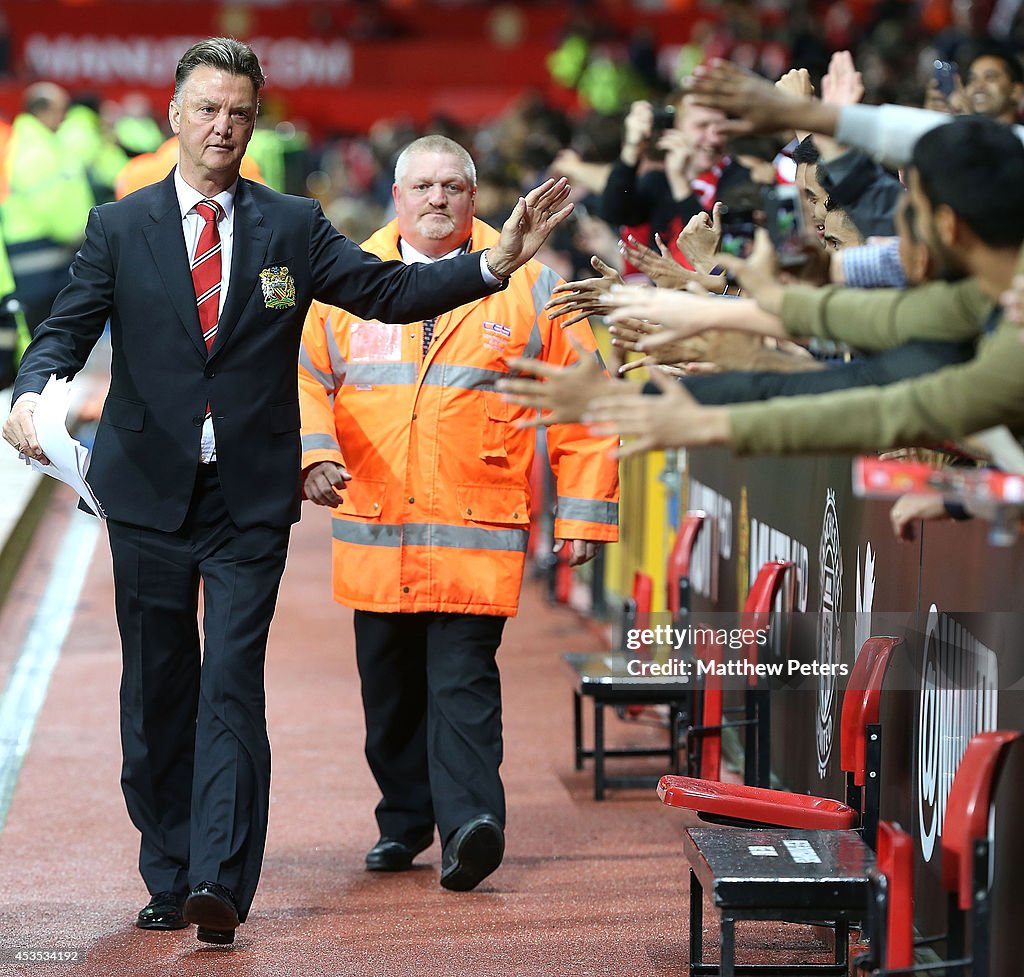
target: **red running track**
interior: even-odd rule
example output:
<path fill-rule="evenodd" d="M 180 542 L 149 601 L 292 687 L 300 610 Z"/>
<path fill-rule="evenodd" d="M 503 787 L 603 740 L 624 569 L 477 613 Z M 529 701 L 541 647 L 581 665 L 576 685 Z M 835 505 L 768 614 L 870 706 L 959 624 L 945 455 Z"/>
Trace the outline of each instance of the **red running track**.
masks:
<path fill-rule="evenodd" d="M 0 837 L 0 973 L 42 975 L 226 975 L 338 977 L 576 977 L 679 977 L 686 973 L 687 886 L 679 839 L 685 818 L 660 806 L 653 791 L 611 791 L 607 801 L 594 803 L 590 773 L 573 770 L 571 744 L 571 684 L 559 653 L 599 648 L 599 641 L 569 610 L 546 606 L 536 585 L 527 585 L 520 616 L 509 623 L 499 656 L 504 684 L 508 837 L 505 864 L 473 893 L 450 893 L 438 887 L 439 846 L 435 843 L 408 874 L 368 874 L 362 856 L 377 837 L 372 812 L 378 796 L 362 755 L 362 721 L 349 612 L 331 601 L 329 591 L 329 528 L 326 513 L 310 510 L 295 531 L 268 654 L 268 711 L 274 755 L 270 832 L 260 891 L 232 949 L 198 944 L 192 931 L 145 933 L 132 926 L 135 914 L 148 898 L 136 871 L 137 842 L 120 795 L 116 697 L 120 666 L 106 541 L 102 534 Z M 6 680 L 68 516 L 70 501 L 60 493 L 0 615 L 0 682 Z M 738 930 L 741 959 L 768 960 L 770 951 L 809 944 L 805 928 L 772 926 Z M 9 955 L 16 948 L 79 951 L 78 963 L 14 964 Z M 655 730 L 613 722 L 609 737 L 621 743 L 649 741 Z M 716 941 L 713 931 L 705 938 L 712 955 Z"/>

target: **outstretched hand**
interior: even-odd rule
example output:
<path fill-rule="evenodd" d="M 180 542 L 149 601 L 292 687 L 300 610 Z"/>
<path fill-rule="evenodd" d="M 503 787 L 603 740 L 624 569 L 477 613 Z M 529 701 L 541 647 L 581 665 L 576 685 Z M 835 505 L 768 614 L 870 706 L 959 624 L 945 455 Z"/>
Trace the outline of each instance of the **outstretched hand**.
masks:
<path fill-rule="evenodd" d="M 834 52 L 831 57 L 827 73 L 822 78 L 821 93 L 822 101 L 835 105 L 857 105 L 862 99 L 865 91 L 861 73 L 857 70 L 851 52 L 843 50 Z"/>
<path fill-rule="evenodd" d="M 580 421 L 588 403 L 599 391 L 611 392 L 611 388 L 622 386 L 606 376 L 595 354 L 588 352 L 570 335 L 569 340 L 577 354 L 578 361 L 569 367 L 521 357 L 510 358 L 506 361 L 510 369 L 528 375 L 497 380 L 496 387 L 509 403 L 542 412 L 535 417 L 517 422 L 521 428 L 529 428 L 559 423 L 576 423 Z"/>
<path fill-rule="evenodd" d="M 595 436 L 617 435 L 629 439 L 617 449 L 616 456 L 622 458 L 649 451 L 678 447 L 691 447 L 725 442 L 728 436 L 728 416 L 723 409 L 703 407 L 676 381 L 657 369 L 651 369 L 650 376 L 661 392 L 661 396 L 637 395 L 622 397 L 600 397 L 592 401 L 585 416 Z"/>
<path fill-rule="evenodd" d="M 689 363 L 706 361 L 708 340 L 705 333 L 662 345 L 650 350 L 646 359 L 636 360 L 619 367 L 619 375 L 624 375 L 642 367 L 649 367 L 652 360 L 664 367 L 679 367 L 678 374 L 685 375 Z M 628 353 L 641 351 L 640 343 L 647 338 L 662 333 L 662 327 L 642 319 L 621 320 L 608 328 L 612 338 L 612 345 Z"/>
<path fill-rule="evenodd" d="M 767 229 L 757 228 L 755 232 L 753 246 L 747 258 L 743 259 L 733 255 L 723 254 L 719 256 L 719 263 L 729 276 L 739 283 L 746 295 L 754 299 L 763 310 L 778 315 L 781 310 L 783 289 L 778 280 L 778 262 L 773 243 Z"/>
<path fill-rule="evenodd" d="M 719 126 L 722 132 L 735 135 L 776 131 L 782 129 L 805 130 L 830 135 L 834 133 L 838 117 L 838 107 L 821 103 L 803 96 L 798 96 L 730 62 L 715 60 L 711 64 L 698 67 L 686 85 L 694 103 L 726 112 L 732 118 Z"/>
<path fill-rule="evenodd" d="M 503 226 L 498 244 L 488 250 L 486 260 L 491 272 L 500 279 L 507 279 L 517 269 L 533 257 L 554 230 L 560 224 L 573 212 L 574 204 L 567 203 L 571 188 L 565 178 L 547 180 L 524 197 L 520 197 L 515 207 Z"/>
<path fill-rule="evenodd" d="M 701 210 L 691 218 L 677 237 L 677 245 L 696 272 L 708 274 L 716 264 L 716 258 L 720 245 L 723 232 L 721 216 L 724 204 L 720 201 L 716 201 L 710 214 Z"/>
<path fill-rule="evenodd" d="M 707 329 L 713 320 L 709 318 L 719 309 L 722 300 L 689 292 L 648 286 L 624 286 L 614 291 L 608 300 L 615 308 L 608 318 L 611 323 L 624 323 L 636 319 L 645 320 L 660 327 L 655 333 L 639 339 L 636 349 L 647 350 L 691 337 Z"/>
<path fill-rule="evenodd" d="M 595 255 L 591 259 L 591 266 L 599 273 L 599 277 L 561 284 L 552 289 L 552 296 L 544 306 L 550 320 L 563 315 L 574 314 L 571 318 L 561 324 L 562 329 L 594 315 L 605 315 L 612 307 L 606 303 L 606 298 L 612 286 L 624 284 L 620 273 Z"/>
<path fill-rule="evenodd" d="M 655 242 L 659 248 L 657 252 L 638 241 L 631 233 L 618 243 L 618 249 L 626 260 L 660 287 L 681 289 L 697 276 L 677 261 L 659 235 L 655 234 Z"/>

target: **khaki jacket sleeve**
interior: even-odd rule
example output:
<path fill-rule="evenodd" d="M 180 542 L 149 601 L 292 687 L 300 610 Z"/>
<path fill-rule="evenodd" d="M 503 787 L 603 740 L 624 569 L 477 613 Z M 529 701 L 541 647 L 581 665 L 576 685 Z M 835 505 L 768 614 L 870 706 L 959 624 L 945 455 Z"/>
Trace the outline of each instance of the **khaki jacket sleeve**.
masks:
<path fill-rule="evenodd" d="M 1005 424 L 1016 434 L 1024 434 L 1024 345 L 1018 337 L 1019 328 L 1011 323 L 1001 323 L 993 334 L 983 340 L 976 357 L 969 362 L 883 388 L 860 388 L 823 395 L 786 398 L 729 408 L 731 431 L 730 443 L 738 453 L 858 452 L 932 443 L 962 437 L 997 424 Z"/>
<path fill-rule="evenodd" d="M 959 342 L 976 337 L 993 304 L 983 293 L 973 278 L 954 283 L 935 282 L 909 289 L 853 289 L 840 286 L 813 287 L 791 286 L 785 289 L 781 316 L 787 332 L 794 336 L 813 336 L 844 342 L 862 350 L 878 350 L 896 347 L 913 340 L 939 340 Z"/>

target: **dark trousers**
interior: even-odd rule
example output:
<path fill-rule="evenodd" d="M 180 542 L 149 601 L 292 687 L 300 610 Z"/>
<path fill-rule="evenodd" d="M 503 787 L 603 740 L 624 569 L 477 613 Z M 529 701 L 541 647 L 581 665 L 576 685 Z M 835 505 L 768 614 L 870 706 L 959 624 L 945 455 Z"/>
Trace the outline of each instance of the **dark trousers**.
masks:
<path fill-rule="evenodd" d="M 121 689 L 122 785 L 129 815 L 141 834 L 139 869 L 150 892 L 171 891 L 182 895 L 202 881 L 220 882 L 235 893 L 241 919 L 245 918 L 255 892 L 263 856 L 268 819 L 270 755 L 265 716 L 264 663 L 268 633 L 286 557 L 289 529 L 262 527 L 240 530 L 228 517 L 215 466 L 201 465 L 191 506 L 182 529 L 172 534 L 108 520 L 123 663 Z M 203 588 L 203 650 L 197 620 L 200 580 Z"/>
<path fill-rule="evenodd" d="M 34 335 L 36 329 L 49 315 L 56 296 L 70 281 L 69 269 L 74 256 L 74 250 L 47 239 L 40 239 L 7 246 L 11 268 L 16 282 L 15 296 L 21 304 L 30 333 Z"/>
<path fill-rule="evenodd" d="M 503 757 L 500 682 L 496 656 L 506 618 L 490 616 L 441 613 L 378 613 L 355 611 L 356 646 L 366 724 L 366 758 L 383 796 L 375 811 L 381 836 L 409 842 L 432 830 L 436 823 L 442 844 L 467 820 L 482 813 L 492 813 L 504 826 L 505 800 L 499 770 Z"/>

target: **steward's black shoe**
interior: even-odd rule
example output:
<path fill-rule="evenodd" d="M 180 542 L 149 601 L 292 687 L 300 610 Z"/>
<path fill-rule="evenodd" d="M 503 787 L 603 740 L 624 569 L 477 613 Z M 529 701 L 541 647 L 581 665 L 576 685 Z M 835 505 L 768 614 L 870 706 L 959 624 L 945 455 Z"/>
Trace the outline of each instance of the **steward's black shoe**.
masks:
<path fill-rule="evenodd" d="M 234 930 L 239 924 L 237 908 L 234 897 L 229 889 L 217 883 L 208 881 L 199 884 L 192 890 L 184 904 L 183 915 L 186 922 L 197 925 L 197 939 L 203 942 L 222 945 L 231 944 L 234 939 Z"/>
<path fill-rule="evenodd" d="M 502 827 L 493 815 L 483 814 L 471 819 L 459 828 L 444 849 L 440 885 L 447 889 L 455 891 L 468 891 L 474 888 L 500 865 L 504 854 L 504 835 Z"/>
<path fill-rule="evenodd" d="M 175 930 L 182 929 L 188 926 L 182 914 L 182 899 L 173 892 L 168 891 L 154 894 L 148 904 L 137 914 L 136 925 L 139 929 L 151 930 Z"/>
<path fill-rule="evenodd" d="M 366 853 L 365 866 L 368 871 L 380 871 L 395 872 L 409 870 L 415 857 L 433 843 L 433 830 L 410 843 L 383 837 Z"/>

